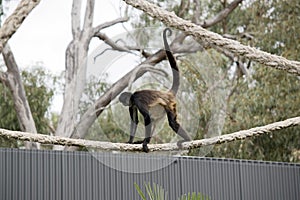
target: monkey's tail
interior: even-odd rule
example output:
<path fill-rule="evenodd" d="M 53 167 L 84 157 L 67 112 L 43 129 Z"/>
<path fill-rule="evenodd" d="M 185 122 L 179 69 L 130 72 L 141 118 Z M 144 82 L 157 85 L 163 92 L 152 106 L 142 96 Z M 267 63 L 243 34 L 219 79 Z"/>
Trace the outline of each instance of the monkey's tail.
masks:
<path fill-rule="evenodd" d="M 178 91 L 180 83 L 179 70 L 175 59 L 171 51 L 170 52 L 170 47 L 167 41 L 167 36 L 166 38 L 167 31 L 169 32 L 169 36 L 173 35 L 171 29 L 167 28 L 163 31 L 163 38 L 165 49 L 166 54 L 168 58 L 172 71 L 173 77 L 173 81 L 172 86 L 170 90 L 174 95 L 176 95 Z"/>

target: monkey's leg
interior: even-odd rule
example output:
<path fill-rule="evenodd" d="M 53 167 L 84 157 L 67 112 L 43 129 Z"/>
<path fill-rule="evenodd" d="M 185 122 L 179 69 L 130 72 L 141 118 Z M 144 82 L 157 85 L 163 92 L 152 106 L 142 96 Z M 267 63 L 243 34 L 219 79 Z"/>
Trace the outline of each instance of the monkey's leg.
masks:
<path fill-rule="evenodd" d="M 130 131 L 130 137 L 128 143 L 131 144 L 132 144 L 134 139 L 138 123 L 137 123 L 133 121 L 131 122 Z"/>
<path fill-rule="evenodd" d="M 143 148 L 145 152 L 148 152 L 149 151 L 147 146 L 148 142 L 149 144 L 152 136 L 153 131 L 152 133 L 151 129 L 152 131 L 152 119 L 151 119 L 149 114 L 147 113 L 149 112 L 144 111 L 142 112 L 141 112 L 144 118 L 145 132 L 145 139 L 141 140 L 139 140 L 132 143 L 135 144 L 143 144 Z M 144 149 L 147 148 L 147 151 Z"/>
<path fill-rule="evenodd" d="M 156 127 L 156 123 L 152 118 L 151 120 L 151 132 L 150 137 L 151 139 L 153 135 Z M 141 144 L 145 141 L 143 140 L 140 140 L 133 142 L 133 144 Z M 149 126 L 148 124 L 147 126 Z"/>
<path fill-rule="evenodd" d="M 130 107 L 129 110 L 131 118 L 130 133 L 130 137 L 128 143 L 131 143 L 129 144 L 133 143 L 134 138 L 136 133 L 138 122 L 139 124 L 137 109 L 136 107 Z"/>
<path fill-rule="evenodd" d="M 176 115 L 175 113 L 171 111 L 166 109 L 167 116 L 168 118 L 169 126 L 179 135 L 185 140 L 183 141 L 191 141 L 192 139 L 190 137 L 186 132 L 180 125 L 177 121 Z"/>
<path fill-rule="evenodd" d="M 152 122 L 151 119 L 150 114 L 147 112 L 142 112 L 143 117 L 144 116 L 145 132 L 145 138 L 143 142 L 143 151 L 147 153 L 148 151 L 149 153 L 149 150 L 147 144 L 150 143 L 151 137 Z"/>

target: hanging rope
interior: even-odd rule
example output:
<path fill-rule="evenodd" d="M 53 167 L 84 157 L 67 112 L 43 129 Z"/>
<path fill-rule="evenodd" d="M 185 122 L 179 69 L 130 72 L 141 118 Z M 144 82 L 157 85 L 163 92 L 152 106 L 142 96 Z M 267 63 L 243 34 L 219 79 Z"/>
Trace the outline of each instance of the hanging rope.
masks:
<path fill-rule="evenodd" d="M 70 146 L 77 146 L 102 150 L 132 151 L 142 151 L 142 145 L 135 144 L 117 143 L 106 142 L 86 140 L 82 139 L 75 139 L 63 137 L 38 134 L 29 133 L 16 131 L 12 131 L 4 129 L 0 129 L 0 136 L 19 140 L 26 141 L 38 142 L 42 144 L 48 144 Z M 244 130 L 228 134 L 215 137 L 187 142 L 182 144 L 182 149 L 192 149 L 210 145 L 219 144 L 232 141 L 245 139 L 245 138 L 264 134 L 294 126 L 300 125 L 300 117 L 295 117 L 283 121 L 277 122 L 263 126 L 254 128 L 248 130 Z M 179 149 L 176 143 L 166 143 L 162 144 L 148 144 L 150 151 L 164 151 L 179 150 Z"/>
<path fill-rule="evenodd" d="M 249 59 L 270 67 L 286 71 L 290 73 L 300 75 L 300 62 L 295 61 L 291 61 L 283 57 L 271 54 L 257 49 L 252 47 L 243 45 L 237 41 L 232 40 L 225 38 L 218 34 L 207 30 L 191 22 L 178 17 L 175 13 L 167 11 L 154 4 L 148 2 L 144 0 L 122 0 L 132 6 L 138 9 L 143 11 L 152 17 L 156 18 L 164 23 L 168 26 L 173 27 L 182 31 L 212 45 L 214 45 Z"/>

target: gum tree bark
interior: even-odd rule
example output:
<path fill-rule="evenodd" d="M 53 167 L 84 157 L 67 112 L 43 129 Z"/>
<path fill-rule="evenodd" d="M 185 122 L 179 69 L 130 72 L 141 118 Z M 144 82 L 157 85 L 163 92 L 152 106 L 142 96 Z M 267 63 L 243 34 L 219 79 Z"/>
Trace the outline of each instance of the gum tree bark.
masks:
<path fill-rule="evenodd" d="M 28 103 L 23 84 L 21 78 L 20 72 L 16 62 L 13 54 L 8 44 L 3 48 L 2 54 L 7 68 L 7 72 L 0 72 L 0 79 L 9 89 L 12 95 L 13 99 L 14 105 L 21 130 L 25 132 L 37 133 L 36 127 L 32 115 L 31 110 Z M 37 143 L 25 142 L 25 148 L 29 149 L 32 148 L 39 148 L 39 144 Z"/>
<path fill-rule="evenodd" d="M 57 136 L 70 137 L 72 133 L 76 130 L 76 125 L 78 121 L 79 101 L 82 95 L 86 81 L 87 56 L 89 44 L 92 38 L 96 36 L 102 29 L 109 27 L 117 23 L 127 21 L 127 18 L 121 18 L 108 22 L 99 25 L 95 27 L 92 26 L 93 22 L 94 8 L 95 0 L 89 0 L 86 5 L 85 14 L 83 21 L 83 25 L 81 29 L 81 14 L 82 0 L 74 0 L 73 2 L 71 15 L 72 17 L 72 34 L 73 38 L 67 48 L 66 52 L 65 75 L 65 80 L 64 99 L 63 106 L 55 135 Z M 65 147 L 59 146 L 54 146 L 54 150 L 61 150 Z"/>
<path fill-rule="evenodd" d="M 17 115 L 18 120 L 22 131 L 27 131 L 33 133 L 37 133 L 37 132 L 26 96 L 25 92 L 18 67 L 15 60 L 12 52 L 7 42 L 15 32 L 16 32 L 30 12 L 39 4 L 40 0 L 22 0 L 14 11 L 5 21 L 0 29 L 0 54 L 1 52 L 7 68 L 7 72 L 0 72 L 0 81 L 4 83 L 10 90 L 12 94 L 15 108 Z M 25 142 L 25 148 L 39 148 L 39 144 L 37 143 Z"/>
<path fill-rule="evenodd" d="M 73 38 L 67 48 L 65 58 L 66 59 L 65 66 L 65 82 L 64 97 L 63 106 L 55 135 L 60 136 L 69 137 L 71 132 L 75 128 L 76 122 L 76 116 L 78 111 L 79 103 L 86 81 L 86 61 L 89 43 L 91 39 L 91 35 L 93 18 L 94 0 L 87 1 L 85 13 L 84 22 L 82 29 L 80 28 L 81 22 L 81 10 L 82 0 L 75 0 L 73 1 L 71 17 L 72 15 L 72 34 Z M 57 150 L 64 148 L 56 146 L 53 148 Z"/>

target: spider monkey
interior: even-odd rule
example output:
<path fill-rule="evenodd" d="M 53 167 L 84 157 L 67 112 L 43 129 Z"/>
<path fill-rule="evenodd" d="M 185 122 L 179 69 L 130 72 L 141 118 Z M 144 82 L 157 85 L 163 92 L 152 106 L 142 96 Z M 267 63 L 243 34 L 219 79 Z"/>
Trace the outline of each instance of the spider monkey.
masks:
<path fill-rule="evenodd" d="M 173 32 L 167 27 L 163 32 L 163 39 L 165 48 L 165 52 L 169 61 L 172 70 L 173 78 L 172 88 L 168 91 L 142 90 L 134 92 L 133 94 L 129 92 L 124 92 L 120 95 L 119 100 L 124 106 L 129 106 L 129 111 L 131 118 L 130 133 L 130 137 L 128 143 L 133 143 L 133 139 L 134 139 L 138 123 L 139 123 L 138 116 L 138 111 L 141 113 L 144 119 L 145 131 L 145 139 L 141 141 L 134 142 L 136 144 L 143 143 L 143 152 L 149 152 L 147 145 L 150 142 L 152 134 L 151 132 L 152 126 L 152 122 L 156 120 L 154 114 L 150 113 L 152 108 L 159 106 L 159 110 L 164 110 L 166 114 L 168 119 L 169 125 L 173 130 L 175 132 L 183 138 L 184 140 L 178 142 L 178 146 L 181 146 L 181 143 L 185 141 L 191 141 L 190 137 L 177 121 L 176 101 L 175 96 L 178 90 L 179 86 L 179 70 L 175 59 L 170 49 L 166 36 L 167 32 L 169 32 L 169 37 Z"/>

